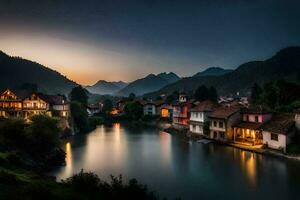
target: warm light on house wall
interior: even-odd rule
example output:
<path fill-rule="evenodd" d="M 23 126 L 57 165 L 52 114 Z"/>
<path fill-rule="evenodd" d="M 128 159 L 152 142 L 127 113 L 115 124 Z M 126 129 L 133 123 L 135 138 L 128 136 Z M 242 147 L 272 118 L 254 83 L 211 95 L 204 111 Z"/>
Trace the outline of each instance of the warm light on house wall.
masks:
<path fill-rule="evenodd" d="M 116 115 L 120 113 L 120 111 L 116 109 L 113 109 L 111 112 L 112 115 Z"/>
<path fill-rule="evenodd" d="M 169 117 L 169 110 L 167 109 L 162 109 L 161 112 L 161 116 L 164 117 Z"/>

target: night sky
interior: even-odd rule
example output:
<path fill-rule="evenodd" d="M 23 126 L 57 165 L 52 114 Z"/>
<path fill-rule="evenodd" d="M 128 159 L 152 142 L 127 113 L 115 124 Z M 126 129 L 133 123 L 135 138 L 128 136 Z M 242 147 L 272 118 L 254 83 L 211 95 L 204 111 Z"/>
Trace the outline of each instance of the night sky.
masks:
<path fill-rule="evenodd" d="M 262 60 L 271 56 L 280 49 L 289 46 L 300 45 L 300 1 L 258 0 L 245 1 L 229 0 L 210 1 L 142 0 L 106 0 L 87 0 L 83 1 L 69 0 L 25 0 L 0 0 L 0 49 L 11 55 L 24 57 L 41 63 L 67 75 L 71 79 L 83 84 L 91 84 L 100 79 L 130 81 L 151 73 L 158 73 L 164 71 L 172 71 L 181 76 L 189 76 L 208 67 L 217 66 L 225 68 L 235 68 L 245 62 L 253 60 Z"/>

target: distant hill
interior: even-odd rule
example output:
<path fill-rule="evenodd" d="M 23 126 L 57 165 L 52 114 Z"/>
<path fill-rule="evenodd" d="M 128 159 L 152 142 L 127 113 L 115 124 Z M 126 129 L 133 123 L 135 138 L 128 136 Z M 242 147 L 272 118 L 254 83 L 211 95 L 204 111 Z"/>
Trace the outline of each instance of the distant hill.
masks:
<path fill-rule="evenodd" d="M 219 76 L 229 73 L 233 71 L 232 69 L 225 69 L 218 67 L 211 67 L 201 72 L 196 73 L 194 76 L 198 77 L 202 76 L 200 77 L 207 76 Z"/>
<path fill-rule="evenodd" d="M 164 79 L 169 83 L 172 83 L 177 81 L 180 80 L 180 77 L 176 74 L 172 72 L 167 73 L 165 72 L 158 74 L 157 76 Z"/>
<path fill-rule="evenodd" d="M 110 95 L 115 93 L 127 86 L 127 83 L 121 81 L 115 82 L 110 82 L 103 80 L 99 80 L 97 83 L 92 86 L 87 86 L 86 88 L 88 91 L 92 93 L 99 94 L 103 95 L 108 94 Z"/>
<path fill-rule="evenodd" d="M 235 70 L 229 73 L 219 76 L 195 76 L 182 79 L 172 84 L 170 84 L 155 92 L 144 95 L 147 96 L 155 97 L 161 94 L 170 94 L 174 91 L 184 91 L 190 93 L 194 92 L 199 85 L 213 86 L 216 88 L 219 94 L 234 94 L 239 91 L 242 94 L 248 94 L 253 84 L 256 82 L 261 85 L 267 82 L 274 80 L 284 79 L 290 81 L 299 81 L 300 73 L 300 47 L 289 47 L 279 51 L 276 55 L 264 61 L 254 61 L 246 63 L 241 65 Z"/>
<path fill-rule="evenodd" d="M 117 93 L 117 95 L 123 96 L 127 96 L 131 93 L 135 93 L 137 95 L 143 95 L 143 94 L 151 92 L 156 91 L 167 85 L 176 81 L 180 79 L 177 75 L 171 72 L 172 73 L 162 73 L 157 75 L 151 74 L 145 77 L 132 82 L 129 84 L 124 88 Z"/>
<path fill-rule="evenodd" d="M 17 57 L 13 57 L 9 56 L 0 50 L 0 70 L 1 68 L 0 77 L 0 89 L 2 90 L 6 88 L 10 88 L 15 89 L 21 86 L 22 84 L 27 83 L 37 84 L 39 91 L 48 93 L 53 94 L 68 94 L 74 86 L 78 85 L 78 84 L 57 72 L 38 63 Z"/>

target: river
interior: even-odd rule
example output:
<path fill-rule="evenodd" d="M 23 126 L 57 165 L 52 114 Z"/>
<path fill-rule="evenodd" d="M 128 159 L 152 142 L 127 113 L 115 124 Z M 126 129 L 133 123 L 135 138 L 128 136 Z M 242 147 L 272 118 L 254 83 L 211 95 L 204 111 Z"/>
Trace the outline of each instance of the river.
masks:
<path fill-rule="evenodd" d="M 92 171 L 98 174 L 102 179 L 109 180 L 109 174 L 117 175 L 122 174 L 125 180 L 129 178 L 135 178 L 143 184 L 147 184 L 150 189 L 155 191 L 162 197 L 166 197 L 170 199 L 177 197 L 184 199 L 261 199 L 298 199 L 300 195 L 300 161 L 289 160 L 252 153 L 226 146 L 218 145 L 212 143 L 206 144 L 185 141 L 181 138 L 161 131 L 155 128 L 135 127 L 127 127 L 117 123 L 110 127 L 101 126 L 87 135 L 77 135 L 70 140 L 65 142 L 64 147 L 67 154 L 66 161 L 66 165 L 54 171 L 52 174 L 56 176 L 58 180 L 64 179 L 81 170 Z"/>

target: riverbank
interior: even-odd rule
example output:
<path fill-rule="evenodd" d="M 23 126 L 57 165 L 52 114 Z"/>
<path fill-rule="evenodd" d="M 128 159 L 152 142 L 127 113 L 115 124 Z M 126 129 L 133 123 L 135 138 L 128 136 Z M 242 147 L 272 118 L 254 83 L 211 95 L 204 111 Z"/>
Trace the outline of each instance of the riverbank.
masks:
<path fill-rule="evenodd" d="M 269 156 L 272 156 L 280 158 L 291 159 L 300 161 L 300 155 L 291 155 L 275 150 L 264 148 L 263 149 L 263 145 L 249 146 L 244 145 L 235 143 L 222 142 L 214 140 L 211 139 L 204 136 L 200 136 L 200 135 L 189 132 L 188 128 L 180 128 L 172 126 L 169 127 L 163 130 L 164 131 L 170 134 L 174 134 L 183 138 L 186 140 L 191 140 L 195 141 L 199 140 L 204 139 L 211 141 L 213 143 L 220 145 L 224 145 L 229 146 L 250 152 L 261 154 Z"/>

